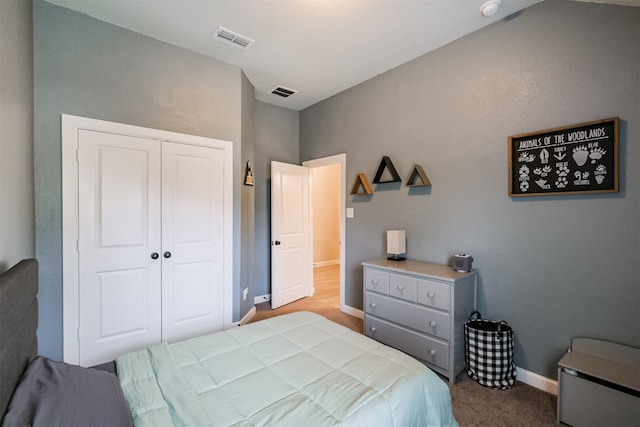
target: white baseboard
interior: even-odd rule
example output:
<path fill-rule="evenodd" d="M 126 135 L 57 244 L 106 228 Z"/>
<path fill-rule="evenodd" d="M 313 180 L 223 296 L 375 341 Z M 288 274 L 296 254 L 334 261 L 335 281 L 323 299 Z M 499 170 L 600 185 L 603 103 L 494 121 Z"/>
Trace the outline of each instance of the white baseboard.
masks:
<path fill-rule="evenodd" d="M 363 311 L 352 307 L 350 306 L 345 305 L 339 310 L 349 315 L 362 319 L 364 318 Z"/>
<path fill-rule="evenodd" d="M 557 396 L 558 389 L 557 381 L 547 378 L 535 373 L 516 367 L 517 376 L 517 380 L 538 389 Z"/>
<path fill-rule="evenodd" d="M 247 324 L 253 317 L 256 313 L 256 309 L 254 305 L 249 311 L 240 321 L 238 325 L 239 326 L 241 326 Z"/>
<path fill-rule="evenodd" d="M 271 301 L 271 294 L 268 294 L 264 295 L 256 296 L 254 299 L 254 304 L 257 304 L 265 302 Z"/>
<path fill-rule="evenodd" d="M 334 260 L 324 261 L 315 262 L 313 263 L 313 267 L 320 267 L 334 265 L 338 265 L 340 264 L 340 260 L 338 259 Z"/>

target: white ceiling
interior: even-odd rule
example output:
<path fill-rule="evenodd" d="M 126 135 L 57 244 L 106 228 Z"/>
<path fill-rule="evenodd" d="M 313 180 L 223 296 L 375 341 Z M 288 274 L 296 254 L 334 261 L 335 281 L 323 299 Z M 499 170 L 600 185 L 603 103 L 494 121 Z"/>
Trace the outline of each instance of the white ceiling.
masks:
<path fill-rule="evenodd" d="M 503 0 L 497 13 L 490 17 L 483 17 L 480 10 L 485 0 L 49 0 L 53 3 L 157 39 L 239 66 L 255 87 L 256 99 L 295 110 L 300 110 L 364 81 L 543 0 Z M 214 35 L 219 25 L 255 41 L 246 49 L 215 39 Z M 277 86 L 295 89 L 297 93 L 286 99 L 270 93 Z M 635 4 L 640 0 L 597 0 L 603 2 Z"/>

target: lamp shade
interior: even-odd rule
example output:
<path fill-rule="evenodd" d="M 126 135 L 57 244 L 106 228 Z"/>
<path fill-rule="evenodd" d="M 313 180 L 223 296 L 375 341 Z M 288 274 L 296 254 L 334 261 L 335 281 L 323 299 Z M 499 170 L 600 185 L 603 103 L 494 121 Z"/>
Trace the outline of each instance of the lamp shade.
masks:
<path fill-rule="evenodd" d="M 406 251 L 405 230 L 387 230 L 387 253 L 390 254 L 396 255 L 405 253 Z"/>

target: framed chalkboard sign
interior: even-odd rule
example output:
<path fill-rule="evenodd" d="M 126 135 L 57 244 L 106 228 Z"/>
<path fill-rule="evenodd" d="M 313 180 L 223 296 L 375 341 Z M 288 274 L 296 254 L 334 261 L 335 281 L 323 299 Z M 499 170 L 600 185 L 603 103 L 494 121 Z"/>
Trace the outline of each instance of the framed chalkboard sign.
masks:
<path fill-rule="evenodd" d="M 509 137 L 509 195 L 513 197 L 570 194 L 618 192 L 618 124 L 619 118 L 608 119 Z"/>

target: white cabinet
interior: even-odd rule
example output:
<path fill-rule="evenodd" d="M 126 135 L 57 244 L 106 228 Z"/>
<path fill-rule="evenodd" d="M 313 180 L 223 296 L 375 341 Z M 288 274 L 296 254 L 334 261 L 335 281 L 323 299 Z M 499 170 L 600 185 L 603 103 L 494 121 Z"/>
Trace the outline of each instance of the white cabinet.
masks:
<path fill-rule="evenodd" d="M 464 353 L 464 323 L 475 308 L 476 288 L 476 272 L 463 273 L 454 271 L 450 266 L 408 260 L 399 262 L 384 260 L 364 262 L 364 329 L 365 335 L 403 351 L 421 360 L 435 371 L 449 378 L 449 382 L 453 384 L 456 376 L 465 368 Z"/>
<path fill-rule="evenodd" d="M 144 129 L 132 135 L 128 132 L 110 132 L 88 126 L 73 132 L 77 194 L 64 194 L 65 206 L 73 206 L 73 197 L 77 208 L 77 233 L 75 249 L 64 253 L 77 262 L 77 278 L 70 274 L 65 279 L 65 361 L 86 366 L 107 362 L 124 353 L 164 341 L 175 341 L 223 329 L 228 322 L 226 302 L 232 286 L 230 278 L 231 228 L 231 156 L 224 141 L 208 146 L 209 139 L 185 136 L 171 134 L 171 140 L 143 136 Z M 74 232 L 65 227 L 65 240 Z"/>

